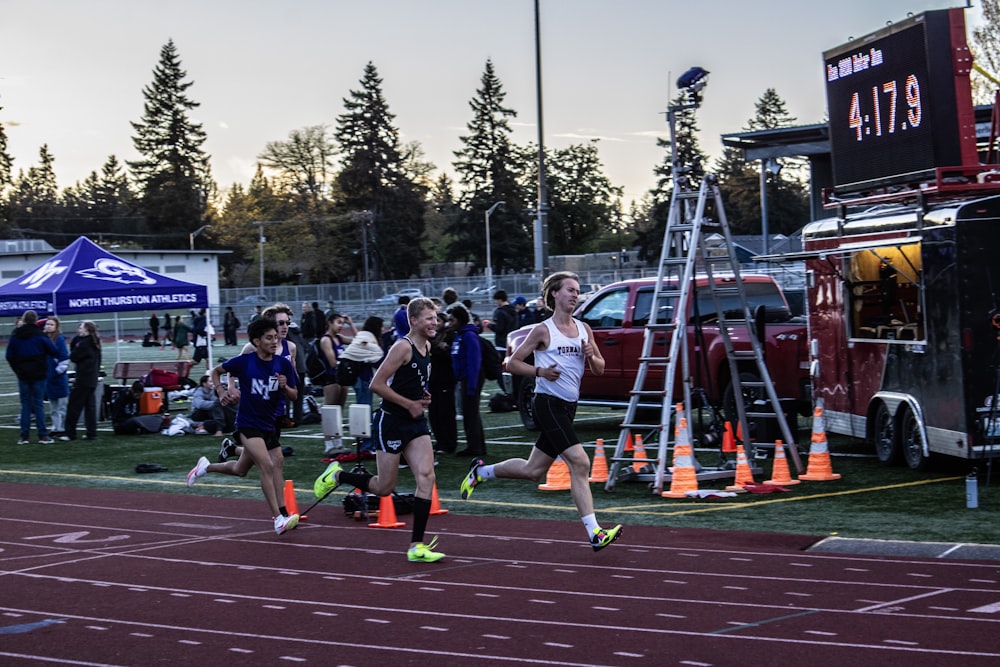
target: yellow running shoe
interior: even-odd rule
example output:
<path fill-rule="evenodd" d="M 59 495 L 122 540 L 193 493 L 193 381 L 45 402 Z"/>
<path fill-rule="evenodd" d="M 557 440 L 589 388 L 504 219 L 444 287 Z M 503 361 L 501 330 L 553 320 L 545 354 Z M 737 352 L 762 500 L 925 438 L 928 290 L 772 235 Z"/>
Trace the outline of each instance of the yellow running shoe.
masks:
<path fill-rule="evenodd" d="M 437 536 L 435 536 L 429 544 L 418 543 L 414 546 L 408 549 L 407 553 L 407 557 L 410 562 L 435 562 L 445 557 L 445 553 L 435 552 L 433 550 L 437 543 Z"/>
<path fill-rule="evenodd" d="M 340 462 L 335 461 L 330 463 L 326 469 L 314 482 L 314 493 L 315 497 L 321 499 L 338 487 L 337 475 L 342 469 Z"/>
<path fill-rule="evenodd" d="M 595 552 L 600 550 L 610 545 L 620 537 L 622 530 L 622 525 L 616 525 L 614 528 L 608 529 L 599 528 L 594 530 L 591 540 L 591 544 Z"/>

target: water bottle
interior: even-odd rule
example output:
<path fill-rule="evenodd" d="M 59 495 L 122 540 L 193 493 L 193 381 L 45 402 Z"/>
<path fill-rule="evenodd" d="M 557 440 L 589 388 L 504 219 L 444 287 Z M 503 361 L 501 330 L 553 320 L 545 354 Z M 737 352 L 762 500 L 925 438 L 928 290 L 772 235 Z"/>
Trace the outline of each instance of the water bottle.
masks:
<path fill-rule="evenodd" d="M 978 487 L 977 472 L 976 468 L 973 468 L 968 475 L 966 479 L 966 503 L 968 509 L 978 508 Z"/>

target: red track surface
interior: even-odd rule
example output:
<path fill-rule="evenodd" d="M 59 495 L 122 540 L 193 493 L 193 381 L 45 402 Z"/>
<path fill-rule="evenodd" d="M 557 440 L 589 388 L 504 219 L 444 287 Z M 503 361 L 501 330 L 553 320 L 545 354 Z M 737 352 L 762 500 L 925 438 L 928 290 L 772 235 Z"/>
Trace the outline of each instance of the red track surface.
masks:
<path fill-rule="evenodd" d="M 293 532 L 276 538 L 260 502 L 164 494 L 115 492 L 0 483 L 4 511 L 0 517 L 0 663 L 7 665 L 50 664 L 102 665 L 197 664 L 427 665 L 526 664 L 575 665 L 831 665 L 1000 665 L 1000 565 L 995 563 L 803 553 L 815 537 L 626 526 L 622 540 L 596 555 L 583 541 L 583 529 L 577 521 L 522 521 L 457 515 L 431 516 L 430 534 L 438 534 L 447 558 L 435 564 L 411 564 L 404 557 L 410 529 L 371 529 L 344 516 L 336 493 Z"/>

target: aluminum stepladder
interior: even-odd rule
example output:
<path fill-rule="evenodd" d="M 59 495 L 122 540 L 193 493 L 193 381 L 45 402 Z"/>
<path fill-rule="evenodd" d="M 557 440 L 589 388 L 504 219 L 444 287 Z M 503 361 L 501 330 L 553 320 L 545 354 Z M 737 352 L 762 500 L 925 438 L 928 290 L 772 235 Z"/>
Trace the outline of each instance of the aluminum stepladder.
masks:
<path fill-rule="evenodd" d="M 676 178 L 640 359 L 635 383 L 630 395 L 605 489 L 613 492 L 621 468 L 634 462 L 626 452 L 632 432 L 655 431 L 659 436 L 652 472 L 629 472 L 629 480 L 651 481 L 653 493 L 659 495 L 669 477 L 667 453 L 674 441 L 671 423 L 675 410 L 675 389 L 679 379 L 685 408 L 690 413 L 693 380 L 691 370 L 687 322 L 693 301 L 698 298 L 699 285 L 711 293 L 715 319 L 726 350 L 739 425 L 745 450 L 753 452 L 748 417 L 776 419 L 796 465 L 801 470 L 798 453 L 764 360 L 763 349 L 757 335 L 740 274 L 740 266 L 725 215 L 716 176 L 704 175 L 697 193 L 690 188 L 687 175 Z M 750 412 L 744 402 L 747 389 L 755 389 L 766 396 L 771 411 L 761 411 L 759 404 Z M 639 410 L 651 402 L 659 404 L 659 422 L 654 424 L 639 422 Z M 713 479 L 735 476 L 732 468 L 699 471 L 698 479 Z M 723 236 L 724 245 L 707 245 L 706 229 Z M 662 383 L 649 384 L 650 368 L 664 368 Z M 711 201 L 718 220 L 706 219 L 706 208 Z M 752 372 L 759 381 L 744 381 L 741 372 Z M 738 350 L 734 340 L 743 341 Z"/>

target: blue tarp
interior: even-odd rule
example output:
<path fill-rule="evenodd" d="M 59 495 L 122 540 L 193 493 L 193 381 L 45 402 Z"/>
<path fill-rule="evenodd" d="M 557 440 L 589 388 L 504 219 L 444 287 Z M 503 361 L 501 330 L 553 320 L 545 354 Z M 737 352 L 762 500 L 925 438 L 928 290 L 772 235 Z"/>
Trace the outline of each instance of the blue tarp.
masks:
<path fill-rule="evenodd" d="M 69 246 L 30 272 L 0 287 L 0 316 L 18 316 L 28 309 L 35 310 L 40 316 L 49 315 L 66 316 L 71 314 L 182 309 L 188 310 L 209 307 L 207 286 L 187 282 L 161 275 L 126 261 L 103 249 L 85 237 L 80 237 Z"/>

